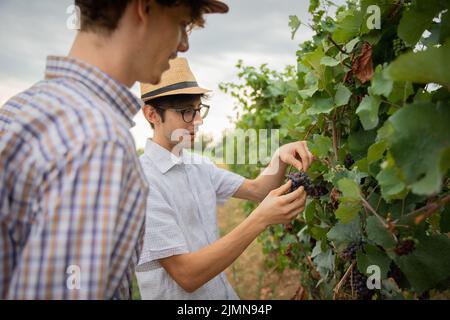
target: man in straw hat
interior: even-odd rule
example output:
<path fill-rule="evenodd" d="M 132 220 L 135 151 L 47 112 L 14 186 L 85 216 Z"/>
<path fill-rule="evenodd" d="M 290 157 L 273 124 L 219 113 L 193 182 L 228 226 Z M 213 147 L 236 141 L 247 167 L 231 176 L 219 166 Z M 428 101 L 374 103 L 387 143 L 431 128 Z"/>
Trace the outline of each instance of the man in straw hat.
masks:
<path fill-rule="evenodd" d="M 74 0 L 81 13 L 80 28 L 68 57 L 49 57 L 47 61 L 46 79 L 6 103 L 0 110 L 0 246 L 0 299 L 114 299 L 131 297 L 130 283 L 142 244 L 146 200 L 148 189 L 137 158 L 134 143 L 128 129 L 133 125 L 133 117 L 141 109 L 141 101 L 128 90 L 137 80 L 157 84 L 163 71 L 169 68 L 169 59 L 175 58 L 178 52 L 188 51 L 188 31 L 194 26 L 203 26 L 205 13 L 225 13 L 229 9 L 223 2 L 212 0 Z"/>
<path fill-rule="evenodd" d="M 146 212 L 146 229 L 144 239 L 144 246 L 136 272 L 142 299 L 238 299 L 223 272 L 246 248 L 256 237 L 270 225 L 290 222 L 304 209 L 306 196 L 303 187 L 289 194 L 290 182 L 282 185 L 287 167 L 290 163 L 300 170 L 306 170 L 312 162 L 312 156 L 304 141 L 285 145 L 278 149 L 266 171 L 255 180 L 250 180 L 217 167 L 205 157 L 191 154 L 179 146 L 180 138 L 183 146 L 189 146 L 208 112 L 209 106 L 201 102 L 208 90 L 200 88 L 184 57 L 171 61 L 171 68 L 164 74 L 159 85 L 141 84 L 141 92 L 145 105 L 142 111 L 154 130 L 153 138 L 147 141 L 144 154 L 140 160 L 150 187 Z M 219 239 L 216 217 L 216 203 L 222 204 L 230 196 L 261 202 L 254 212 L 231 232 Z"/>

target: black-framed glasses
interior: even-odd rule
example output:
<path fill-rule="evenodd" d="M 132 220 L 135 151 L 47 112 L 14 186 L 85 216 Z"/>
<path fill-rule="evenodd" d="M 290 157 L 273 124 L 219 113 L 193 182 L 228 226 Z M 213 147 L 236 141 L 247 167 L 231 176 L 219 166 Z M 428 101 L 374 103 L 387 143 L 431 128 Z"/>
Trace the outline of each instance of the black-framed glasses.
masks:
<path fill-rule="evenodd" d="M 202 103 L 203 104 L 200 104 L 198 108 L 177 109 L 173 108 L 170 108 L 154 107 L 161 110 L 166 110 L 171 109 L 179 113 L 181 113 L 183 120 L 187 123 L 191 123 L 195 118 L 197 112 L 199 112 L 201 119 L 205 119 L 209 112 L 210 106 Z"/>

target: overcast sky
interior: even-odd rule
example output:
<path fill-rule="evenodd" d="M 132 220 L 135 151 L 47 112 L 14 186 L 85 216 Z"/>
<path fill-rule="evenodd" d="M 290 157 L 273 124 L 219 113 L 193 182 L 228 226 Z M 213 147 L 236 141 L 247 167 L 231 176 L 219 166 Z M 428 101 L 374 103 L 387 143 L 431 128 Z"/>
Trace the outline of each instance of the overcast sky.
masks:
<path fill-rule="evenodd" d="M 193 31 L 190 38 L 190 51 L 179 55 L 187 58 L 198 81 L 202 86 L 214 91 L 210 102 L 212 109 L 200 131 L 219 137 L 224 129 L 233 127 L 226 116 L 233 116 L 233 100 L 219 91 L 218 86 L 220 82 L 237 81 L 235 64 L 241 58 L 244 64 L 258 66 L 263 63 L 268 63 L 270 67 L 281 71 L 286 64 L 295 64 L 295 54 L 299 43 L 311 37 L 311 33 L 306 27 L 302 27 L 293 42 L 288 24 L 288 15 L 298 15 L 303 22 L 310 18 L 308 12 L 309 0 L 226 0 L 230 7 L 230 12 L 225 15 L 208 15 L 206 28 Z M 0 104 L 19 92 L 26 89 L 43 78 L 46 56 L 50 54 L 67 55 L 76 33 L 65 26 L 69 17 L 67 10 L 74 0 L 0 0 L 0 36 L 2 47 L 0 51 Z M 138 147 L 143 147 L 147 138 L 151 136 L 151 131 L 141 114 L 135 118 L 137 125 L 132 131 Z M 137 85 L 131 89 L 139 96 L 139 90 Z"/>

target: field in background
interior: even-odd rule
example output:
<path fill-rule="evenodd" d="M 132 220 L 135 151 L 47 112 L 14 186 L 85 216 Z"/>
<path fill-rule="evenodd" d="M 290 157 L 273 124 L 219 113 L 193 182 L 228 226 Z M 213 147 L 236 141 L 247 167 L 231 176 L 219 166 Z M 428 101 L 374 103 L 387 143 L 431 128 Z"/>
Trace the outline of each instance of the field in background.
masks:
<path fill-rule="evenodd" d="M 298 270 L 286 270 L 281 274 L 277 273 L 274 269 L 268 269 L 264 263 L 264 256 L 262 252 L 262 246 L 255 240 L 247 249 L 226 271 L 227 276 L 231 284 L 241 299 L 246 300 L 253 299 L 258 300 L 283 299 L 291 299 L 295 294 L 298 288 L 300 275 Z M 229 232 L 241 222 L 246 217 L 241 207 L 242 200 L 235 199 L 231 199 L 222 206 L 218 208 L 218 220 L 220 231 L 222 236 Z"/>

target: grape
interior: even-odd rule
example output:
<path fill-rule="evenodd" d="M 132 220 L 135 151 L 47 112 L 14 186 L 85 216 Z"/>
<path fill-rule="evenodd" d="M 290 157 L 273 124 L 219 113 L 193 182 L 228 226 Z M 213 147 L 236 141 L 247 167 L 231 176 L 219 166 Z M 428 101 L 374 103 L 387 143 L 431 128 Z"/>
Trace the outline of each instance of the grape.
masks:
<path fill-rule="evenodd" d="M 323 183 L 317 185 L 317 186 L 313 185 L 309 177 L 306 173 L 302 172 L 292 173 L 288 174 L 288 179 L 292 181 L 291 189 L 289 189 L 289 193 L 295 191 L 301 186 L 303 186 L 308 196 L 316 198 L 320 198 L 322 196 L 327 194 L 328 190 Z"/>
<path fill-rule="evenodd" d="M 346 169 L 350 170 L 351 166 L 356 162 L 353 159 L 352 155 L 348 153 L 349 154 L 346 154 L 344 161 L 344 165 Z"/>
<path fill-rule="evenodd" d="M 292 181 L 292 184 L 289 190 L 289 194 L 290 193 L 296 190 L 301 186 L 303 186 L 305 190 L 308 195 L 313 196 L 314 194 L 314 187 L 309 177 L 306 173 L 302 172 L 295 172 L 297 173 L 292 173 L 288 175 L 288 179 Z"/>
<path fill-rule="evenodd" d="M 403 40 L 397 37 L 393 41 L 393 45 L 394 53 L 396 57 L 400 55 L 406 48 L 406 46 Z"/>
<path fill-rule="evenodd" d="M 404 283 L 405 277 L 403 273 L 397 265 L 393 262 L 391 262 L 390 268 L 387 275 L 389 277 L 387 278 L 391 278 L 398 284 L 396 285 L 400 285 Z"/>
<path fill-rule="evenodd" d="M 362 248 L 362 244 L 351 244 L 345 249 L 343 251 L 341 255 L 344 260 L 347 261 L 351 261 L 355 259 L 356 257 L 356 252 Z"/>
<path fill-rule="evenodd" d="M 356 266 L 352 270 L 351 274 L 347 283 L 353 290 L 356 294 L 358 300 L 369 300 L 373 297 L 374 291 L 369 289 L 367 286 L 367 277 L 363 274 L 358 271 Z"/>
<path fill-rule="evenodd" d="M 285 255 L 286 257 L 291 258 L 292 258 L 293 254 L 292 253 L 293 245 L 291 244 L 289 244 L 286 250 Z"/>
<path fill-rule="evenodd" d="M 328 189 L 322 184 L 320 184 L 314 187 L 314 191 L 312 196 L 316 198 L 320 198 L 320 197 L 325 195 L 328 194 Z"/>
<path fill-rule="evenodd" d="M 415 249 L 415 243 L 413 240 L 409 239 L 405 240 L 400 240 L 395 249 L 395 253 L 400 256 L 409 254 L 410 253 Z"/>

